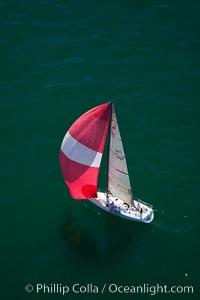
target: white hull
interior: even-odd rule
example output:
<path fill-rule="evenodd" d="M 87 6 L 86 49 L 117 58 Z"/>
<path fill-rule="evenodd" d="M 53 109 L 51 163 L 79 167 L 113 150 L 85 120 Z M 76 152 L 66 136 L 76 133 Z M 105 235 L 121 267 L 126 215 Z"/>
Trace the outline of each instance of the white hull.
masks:
<path fill-rule="evenodd" d="M 139 222 L 149 223 L 153 220 L 154 216 L 153 208 L 144 203 L 139 201 L 140 200 L 134 200 L 134 207 L 130 206 L 120 199 L 112 195 L 108 194 L 108 197 L 106 193 L 98 192 L 97 194 L 97 198 L 91 199 L 89 199 L 89 201 L 106 211 L 120 217 Z"/>

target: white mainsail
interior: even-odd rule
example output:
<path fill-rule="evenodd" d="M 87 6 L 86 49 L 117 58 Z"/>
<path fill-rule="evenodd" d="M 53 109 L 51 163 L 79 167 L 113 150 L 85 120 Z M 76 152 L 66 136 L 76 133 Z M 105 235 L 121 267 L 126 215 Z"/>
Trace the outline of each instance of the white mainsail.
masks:
<path fill-rule="evenodd" d="M 117 197 L 130 204 L 132 204 L 132 194 L 130 182 L 128 172 L 125 155 L 120 134 L 113 103 L 112 105 L 112 110 L 110 130 L 110 138 L 109 153 L 108 176 L 108 192 L 110 192 Z"/>

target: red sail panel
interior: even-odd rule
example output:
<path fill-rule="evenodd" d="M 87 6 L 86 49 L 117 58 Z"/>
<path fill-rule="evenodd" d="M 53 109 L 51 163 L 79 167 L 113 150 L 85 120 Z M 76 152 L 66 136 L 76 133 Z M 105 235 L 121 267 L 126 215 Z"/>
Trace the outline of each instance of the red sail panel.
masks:
<path fill-rule="evenodd" d="M 84 114 L 77 120 L 75 121 L 66 134 L 61 145 L 60 158 L 61 169 L 65 182 L 69 189 L 71 196 L 76 199 L 80 199 L 93 198 L 97 196 L 97 183 L 100 164 L 105 143 L 110 115 L 110 103 L 105 103 L 90 110 Z"/>
<path fill-rule="evenodd" d="M 104 145 L 105 141 L 103 138 L 104 134 L 106 128 L 105 128 L 108 123 L 110 112 L 110 103 L 106 103 L 106 104 L 101 105 L 94 108 L 90 110 L 84 114 L 78 119 L 76 121 L 70 128 L 69 131 L 70 135 L 73 137 L 82 144 L 96 151 L 103 152 Z M 90 135 L 89 139 L 88 135 Z"/>

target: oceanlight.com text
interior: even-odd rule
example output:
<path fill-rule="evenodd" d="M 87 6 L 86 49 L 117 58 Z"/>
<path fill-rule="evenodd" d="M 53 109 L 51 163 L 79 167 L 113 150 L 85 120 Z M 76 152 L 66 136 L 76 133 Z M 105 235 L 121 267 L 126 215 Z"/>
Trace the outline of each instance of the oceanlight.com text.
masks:
<path fill-rule="evenodd" d="M 194 294 L 194 286 L 184 286 L 178 285 L 180 286 L 171 285 L 173 286 L 166 285 L 162 285 L 158 284 L 152 285 L 145 283 L 141 285 L 122 285 L 114 283 L 106 283 L 97 285 L 92 283 L 88 283 L 84 284 L 75 283 L 70 285 L 69 284 L 53 283 L 49 284 L 41 283 L 34 284 L 36 285 L 28 284 L 25 286 L 25 290 L 27 293 L 46 294 L 59 294 L 64 296 L 71 294 L 125 294 L 123 295 L 130 294 L 148 294 L 152 296 L 159 294 Z"/>

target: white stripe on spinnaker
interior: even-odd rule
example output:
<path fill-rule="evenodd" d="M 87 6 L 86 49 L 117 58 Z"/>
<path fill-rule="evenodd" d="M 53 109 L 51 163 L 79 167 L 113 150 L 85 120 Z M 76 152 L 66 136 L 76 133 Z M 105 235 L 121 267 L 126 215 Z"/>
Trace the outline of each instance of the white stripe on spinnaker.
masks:
<path fill-rule="evenodd" d="M 81 164 L 93 167 L 99 167 L 100 165 L 101 160 L 102 156 L 102 153 L 98 152 L 95 151 L 85 146 L 72 137 L 69 132 L 67 132 L 63 140 L 61 147 L 62 152 L 70 159 Z"/>

